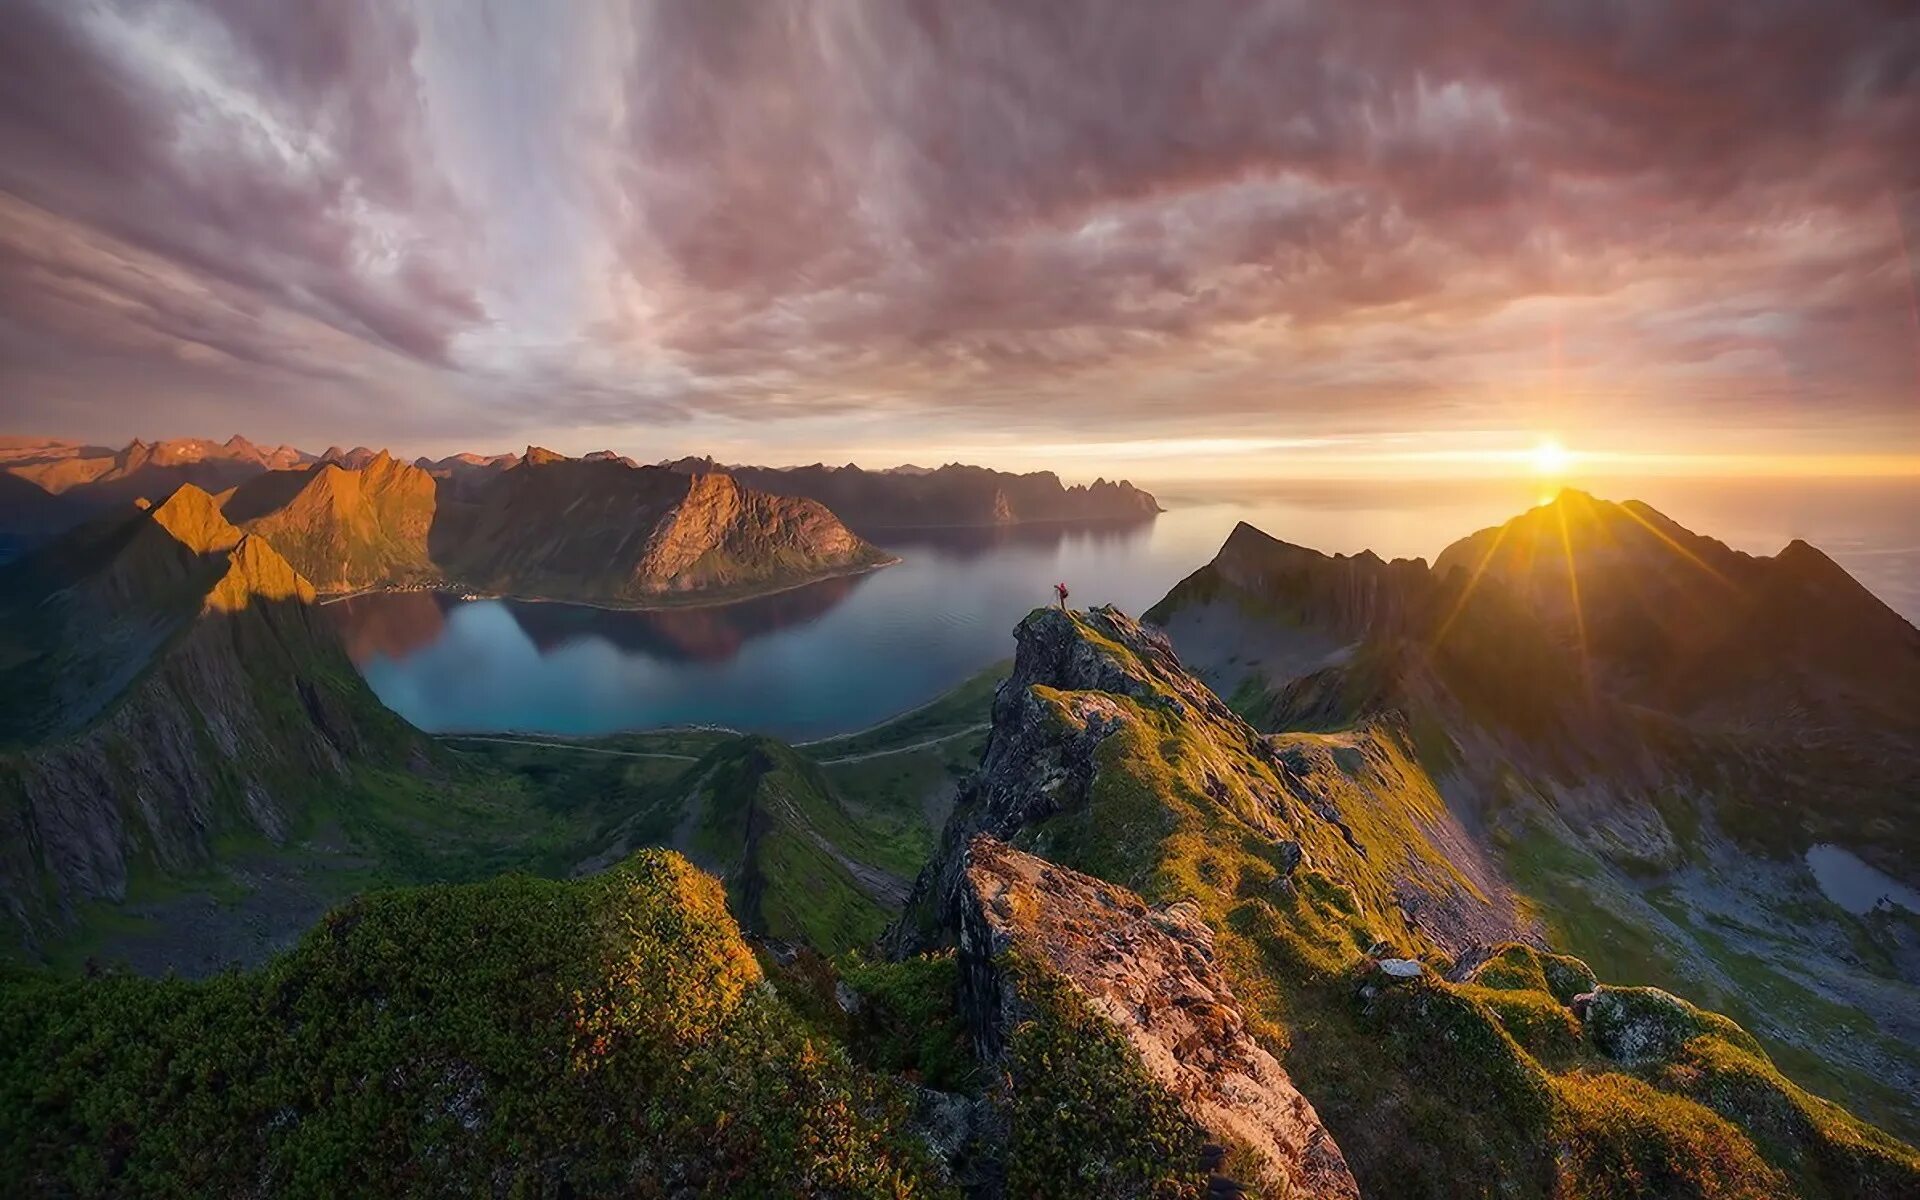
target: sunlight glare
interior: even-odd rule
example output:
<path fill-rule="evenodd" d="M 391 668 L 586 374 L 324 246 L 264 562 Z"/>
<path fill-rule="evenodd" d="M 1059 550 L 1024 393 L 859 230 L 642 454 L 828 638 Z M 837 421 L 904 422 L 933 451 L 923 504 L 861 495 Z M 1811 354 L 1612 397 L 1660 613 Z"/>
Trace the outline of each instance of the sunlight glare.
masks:
<path fill-rule="evenodd" d="M 1547 439 L 1539 442 L 1528 453 L 1528 461 L 1533 472 L 1544 477 L 1558 477 L 1564 475 L 1572 464 L 1573 455 L 1559 440 Z"/>

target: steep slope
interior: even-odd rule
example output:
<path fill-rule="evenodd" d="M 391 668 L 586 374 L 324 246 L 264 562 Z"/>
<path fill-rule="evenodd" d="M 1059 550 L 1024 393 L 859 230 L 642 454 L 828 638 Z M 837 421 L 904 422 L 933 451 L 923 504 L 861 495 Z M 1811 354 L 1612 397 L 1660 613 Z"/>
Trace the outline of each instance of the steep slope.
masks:
<path fill-rule="evenodd" d="M 437 510 L 436 481 L 421 468 L 398 462 L 382 450 L 358 468 L 348 469 L 328 460 L 301 472 L 273 472 L 242 483 L 222 505 L 227 518 L 269 542 L 322 592 L 352 591 L 378 585 L 407 584 L 435 581 L 442 575 L 430 556 L 429 540 Z"/>
<path fill-rule="evenodd" d="M 613 603 L 657 603 L 698 592 L 708 596 L 765 591 L 884 564 L 888 556 L 849 532 L 826 508 L 810 501 L 772 496 L 746 488 L 724 474 L 687 475 L 657 468 L 632 468 L 615 460 L 580 461 L 530 447 L 522 462 L 489 482 L 446 559 L 448 572 L 470 586 L 519 595 Z"/>
<path fill-rule="evenodd" d="M 1049 985 L 1065 989 L 1126 1038 L 1155 1082 L 1180 1101 L 1196 1126 L 1228 1137 L 1243 1150 L 1256 1182 L 1278 1194 L 1358 1199 L 1357 1185 L 1331 1135 L 1276 1061 L 1248 1032 L 1237 1001 L 1215 962 L 1215 938 L 1190 904 L 1151 908 L 1124 890 L 981 837 L 968 847 L 960 933 L 962 1005 L 983 1058 L 1001 1056 Z"/>
<path fill-rule="evenodd" d="M 1894 1195 L 1920 1187 L 1920 1155 L 1786 1081 L 1758 1044 L 1737 1026 L 1657 992 L 1603 988 L 1583 966 L 1520 946 L 1476 944 L 1483 914 L 1502 916 L 1503 904 L 1455 867 L 1445 812 L 1368 771 L 1386 731 L 1330 746 L 1325 757 L 1298 754 L 1298 740 L 1259 735 L 1186 672 L 1164 639 L 1108 608 L 1083 614 L 1043 609 L 1022 622 L 1014 672 L 996 700 L 993 731 L 981 765 L 888 945 L 899 955 L 959 942 L 969 975 L 978 970 L 983 929 L 1033 927 L 1065 942 L 1037 983 L 1023 983 L 1019 936 L 985 954 L 1014 986 L 1110 1008 L 1096 974 L 1074 963 L 1101 963 L 1102 909 L 1160 926 L 1204 923 L 1225 989 L 1208 988 L 1220 1016 L 1200 1022 L 1181 1059 L 1245 1063 L 1243 1033 L 1268 1053 L 1330 1132 L 1364 1194 L 1557 1196 L 1631 1193 L 1780 1196 Z M 982 890 L 981 875 L 1007 874 L 985 833 L 1041 863 L 1019 859 L 1035 905 L 1066 904 L 1084 918 L 1062 923 Z M 1126 984 L 1138 996 L 1181 995 L 1202 946 L 1193 955 L 1140 954 L 1143 976 Z M 1232 1129 L 1261 1105 L 1206 1120 L 1206 1089 L 1187 1091 L 1185 1111 L 1226 1144 L 1228 1164 L 1251 1162 Z M 1297 1180 L 1309 1167 L 1302 1139 L 1266 1118 L 1267 1145 L 1297 1150 L 1264 1157 Z M 1080 901 L 1094 885 L 1047 875 L 1050 863 L 1138 894 Z M 1152 1034 L 1151 1004 L 1134 1034 Z M 1006 993 L 991 981 L 974 996 Z"/>
<path fill-rule="evenodd" d="M 725 880 L 732 909 L 745 928 L 756 935 L 833 954 L 871 943 L 904 902 L 914 865 L 844 806 L 819 766 L 789 746 L 763 737 L 738 737 L 721 742 L 660 793 L 656 802 L 630 816 L 608 837 L 606 846 L 581 865 L 589 871 L 650 843 L 669 846 Z"/>
<path fill-rule="evenodd" d="M 907 1121 L 908 1089 L 858 1069 L 774 995 L 724 907 L 719 886 L 673 854 L 641 854 L 594 878 L 562 884 L 513 875 L 483 884 L 373 894 L 334 912 L 295 949 L 257 972 L 202 981 L 7 979 L 0 989 L 0 1185 L 9 1195 L 583 1195 L 935 1197 L 950 1195 Z"/>
<path fill-rule="evenodd" d="M 224 521 L 210 496 L 188 484 L 154 508 L 83 529 L 8 570 L 3 581 L 10 649 L 0 680 L 8 701 L 0 766 L 0 869 L 10 917 L 28 945 L 72 923 L 80 904 L 123 899 L 135 875 L 185 873 L 210 863 L 224 838 L 282 840 L 297 823 L 308 803 L 360 769 L 404 762 L 421 751 L 411 730 L 375 702 L 312 606 L 314 588 L 265 542 Z"/>
<path fill-rule="evenodd" d="M 1639 505 L 1608 505 L 1573 492 L 1508 527 L 1449 550 L 1439 569 L 1326 557 L 1244 528 L 1152 611 L 1184 656 L 1259 727 L 1292 736 L 1360 737 L 1380 728 L 1406 729 L 1416 750 L 1414 764 L 1457 817 L 1483 887 L 1514 891 L 1557 939 L 1614 977 L 1691 993 L 1739 1017 L 1799 1081 L 1837 1095 L 1910 1137 L 1920 1130 L 1920 956 L 1920 921 L 1896 909 L 1856 915 L 1829 900 L 1803 860 L 1812 846 L 1835 843 L 1899 878 L 1919 859 L 1920 742 L 1892 697 L 1906 687 L 1909 629 L 1813 552 L 1793 549 L 1772 560 L 1737 555 Z M 1836 637 L 1870 647 L 1879 669 L 1810 647 Z M 1570 547 L 1582 606 L 1574 610 L 1566 556 Z M 1687 661 L 1686 679 L 1666 664 Z"/>
<path fill-rule="evenodd" d="M 0 564 L 21 548 L 31 547 L 74 525 L 86 515 L 85 508 L 70 499 L 48 492 L 35 482 L 0 470 Z"/>
<path fill-rule="evenodd" d="M 1818 550 L 1797 540 L 1772 559 L 1745 555 L 1684 528 L 1639 501 L 1617 504 L 1569 489 L 1551 503 L 1450 545 L 1435 562 L 1437 577 L 1458 573 L 1511 593 L 1591 662 L 1608 688 L 1638 703 L 1694 718 L 1782 730 L 1802 740 L 1820 734 L 1847 741 L 1892 726 L 1904 737 L 1920 733 L 1920 633 Z"/>
<path fill-rule="evenodd" d="M 1161 511 L 1153 496 L 1124 481 L 1065 486 L 1053 472 L 1014 474 L 955 464 L 920 472 L 868 471 L 854 465 L 835 467 L 816 465 L 796 468 L 730 467 L 723 469 L 746 486 L 777 495 L 803 497 L 825 504 L 855 529 L 870 530 L 942 526 L 1003 525 L 1031 522 L 1130 521 L 1148 519 Z M 701 475 L 718 469 L 711 459 L 686 459 L 669 465 L 675 470 Z"/>

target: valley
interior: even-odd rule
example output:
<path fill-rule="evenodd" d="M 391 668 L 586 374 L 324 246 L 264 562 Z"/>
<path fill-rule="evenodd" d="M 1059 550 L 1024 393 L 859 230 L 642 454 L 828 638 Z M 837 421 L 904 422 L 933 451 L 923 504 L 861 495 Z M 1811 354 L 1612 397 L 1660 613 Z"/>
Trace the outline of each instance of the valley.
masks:
<path fill-rule="evenodd" d="M 1572 492 L 1426 562 L 1319 554 L 1244 526 L 1138 621 L 1113 607 L 1033 609 L 1017 622 L 1013 656 L 874 726 L 791 740 L 707 725 L 575 737 L 528 731 L 424 733 L 384 707 L 349 663 L 350 640 L 408 655 L 412 623 L 336 624 L 247 504 L 185 484 L 162 502 L 68 533 L 0 575 L 22 637 L 7 658 L 10 748 L 0 761 L 15 854 L 5 862 L 11 961 L 0 1013 L 34 1031 L 0 1067 L 0 1112 L 31 1121 L 26 1078 L 72 1070 L 71 1025 L 46 1023 L 64 980 L 106 978 L 97 1019 L 184 987 L 169 1020 L 210 1021 L 270 1061 L 309 1052 L 215 1000 L 319 969 L 401 978 L 344 930 L 453 903 L 423 936 L 429 962 L 458 923 L 542 887 L 554 905 L 584 902 L 621 880 L 654 880 L 644 922 L 706 920 L 720 958 L 613 970 L 588 990 L 714 976 L 698 993 L 739 1015 L 718 980 L 752 970 L 771 980 L 755 1027 L 831 1046 L 838 1084 L 870 1098 L 858 1137 L 932 1193 L 1027 1194 L 1061 1171 L 1116 1196 L 1226 1185 L 1328 1196 L 1457 1194 L 1463 1180 L 1496 1178 L 1514 1195 L 1599 1191 L 1629 1162 L 1759 1195 L 1889 1195 L 1920 1179 L 1915 1094 L 1920 913 L 1828 901 L 1804 859 L 1809 846 L 1840 847 L 1898 880 L 1912 831 L 1907 693 L 1920 678 L 1920 635 L 1813 550 L 1740 557 L 1659 517 Z M 378 571 L 409 561 L 404 475 L 375 454 L 358 467 Z M 478 1047 L 426 1044 L 491 1106 L 527 1086 Z M 1580 562 L 1582 608 L 1560 610 L 1539 574 L 1543 529 Z M 665 1135 L 686 1170 L 777 1178 L 782 1159 L 708 1151 Z M 308 1145 L 230 1112 L 275 1171 L 304 1172 Z M 1715 648 L 1677 685 L 1651 678 L 1661 635 Z M 502 1153 L 486 1118 L 441 1130 L 475 1171 Z M 331 1123 L 337 1102 L 276 1073 L 287 1107 Z M 1783 634 L 1778 604 L 1841 614 L 1827 633 Z M 542 1167 L 541 1188 L 603 1169 L 577 1146 Z M 649 1062 L 664 1044 L 644 1020 L 608 1041 Z M 589 963 L 516 954 L 538 988 Z M 407 1002 L 449 1038 L 448 995 L 430 987 Z M 520 1104 L 587 1103 L 577 1083 L 543 1083 Z M 675 1043 L 693 1072 L 734 1033 Z M 59 1134 L 21 1161 L 61 1179 Z M 156 1144 L 135 1156 L 173 1182 L 185 1167 Z M 1053 1126 L 1063 1095 L 1094 1098 L 1078 1126 Z M 139 1081 L 116 1076 L 87 1085 L 142 1104 Z M 316 976 L 295 986 L 315 1004 L 345 998 Z M 1692 587 L 1733 587 L 1742 604 L 1687 599 Z M 617 954 L 687 955 L 679 941 Z M 1711 638 L 1671 620 L 1714 620 Z"/>

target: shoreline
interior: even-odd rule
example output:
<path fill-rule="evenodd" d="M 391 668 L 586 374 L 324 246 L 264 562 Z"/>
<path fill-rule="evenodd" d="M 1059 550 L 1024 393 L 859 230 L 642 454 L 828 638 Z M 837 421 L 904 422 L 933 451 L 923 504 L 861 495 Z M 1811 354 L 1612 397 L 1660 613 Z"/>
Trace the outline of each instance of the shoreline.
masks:
<path fill-rule="evenodd" d="M 679 600 L 620 602 L 485 591 L 447 583 L 411 588 L 371 587 L 349 592 L 326 593 L 316 598 L 316 605 L 321 606 L 368 596 L 419 594 L 449 595 L 461 601 L 503 600 L 528 603 L 569 605 L 612 612 L 653 612 L 720 607 L 797 590 L 833 579 L 857 577 L 899 564 L 905 559 L 889 554 L 884 560 L 835 570 L 795 581 L 715 594 L 709 591 L 694 592 Z"/>

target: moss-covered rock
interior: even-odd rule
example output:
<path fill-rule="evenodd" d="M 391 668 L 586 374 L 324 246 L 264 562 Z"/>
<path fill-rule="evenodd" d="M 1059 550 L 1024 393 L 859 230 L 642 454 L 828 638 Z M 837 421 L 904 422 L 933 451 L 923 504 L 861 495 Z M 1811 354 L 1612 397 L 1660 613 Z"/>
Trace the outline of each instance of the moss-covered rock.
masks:
<path fill-rule="evenodd" d="M 1466 981 L 1485 988 L 1512 990 L 1531 989 L 1546 992 L 1562 1004 L 1571 1004 L 1575 996 L 1591 992 L 1597 984 L 1596 976 L 1585 963 L 1574 957 L 1544 951 L 1523 943 L 1513 942 L 1494 947 L 1487 958 L 1467 974 Z"/>
<path fill-rule="evenodd" d="M 1586 1033 L 1600 1053 L 1629 1067 L 1669 1060 L 1687 1043 L 1701 1036 L 1715 1036 L 1758 1058 L 1766 1057 L 1756 1041 L 1733 1021 L 1698 1008 L 1658 988 L 1598 986 L 1583 1003 Z"/>

